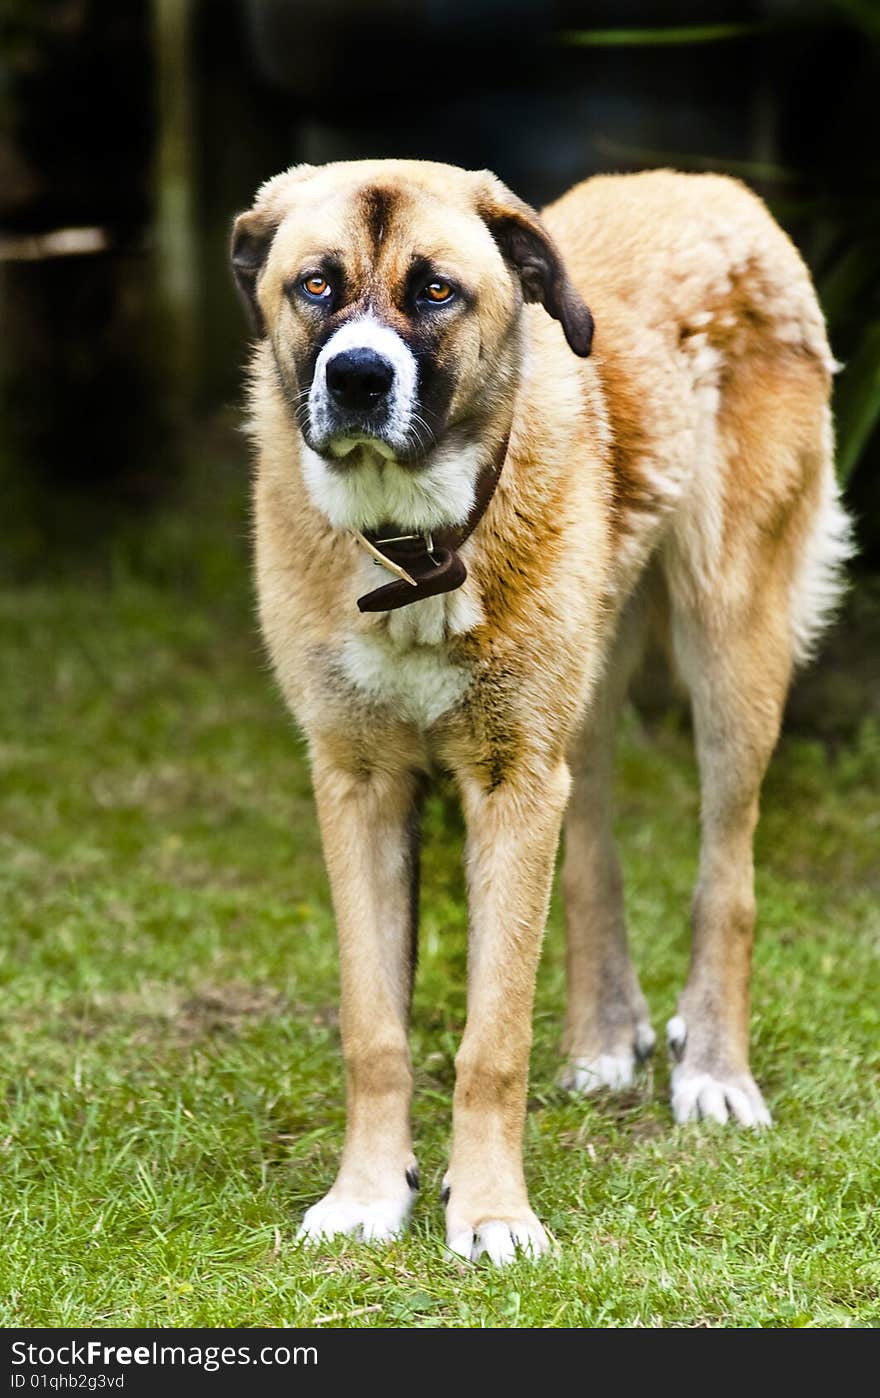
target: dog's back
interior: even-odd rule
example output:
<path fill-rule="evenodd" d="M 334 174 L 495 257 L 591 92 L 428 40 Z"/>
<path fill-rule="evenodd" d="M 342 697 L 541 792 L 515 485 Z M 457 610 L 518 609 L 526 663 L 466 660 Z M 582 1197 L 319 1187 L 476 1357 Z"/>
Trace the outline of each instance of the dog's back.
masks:
<path fill-rule="evenodd" d="M 543 214 L 596 318 L 595 357 L 605 390 L 615 445 L 615 481 L 623 591 L 662 538 L 666 565 L 683 588 L 690 572 L 711 583 L 723 573 L 724 589 L 737 588 L 737 573 L 752 575 L 767 536 L 778 538 L 791 555 L 784 576 L 796 659 L 805 659 L 840 595 L 836 572 L 849 551 L 848 522 L 836 499 L 829 397 L 834 365 L 822 316 L 807 268 L 796 249 L 759 199 L 738 181 L 719 175 L 692 175 L 665 170 L 595 178 L 574 187 Z M 668 534 L 655 526 L 669 514 Z"/>
<path fill-rule="evenodd" d="M 655 330 L 669 350 L 698 335 L 719 351 L 741 358 L 759 337 L 762 351 L 771 337 L 778 345 L 810 355 L 830 374 L 834 367 L 821 314 L 807 269 L 795 247 L 758 198 L 740 182 L 725 176 L 657 170 L 630 175 L 597 176 L 576 186 L 542 213 L 581 292 L 590 298 L 599 331 L 612 336 L 615 319 L 622 307 L 632 310 L 643 330 Z"/>

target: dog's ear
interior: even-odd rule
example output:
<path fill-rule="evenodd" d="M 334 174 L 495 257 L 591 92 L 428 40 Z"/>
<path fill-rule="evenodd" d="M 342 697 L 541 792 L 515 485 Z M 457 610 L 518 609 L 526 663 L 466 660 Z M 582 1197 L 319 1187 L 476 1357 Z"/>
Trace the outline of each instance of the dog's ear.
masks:
<path fill-rule="evenodd" d="M 519 275 L 526 302 L 540 302 L 551 317 L 560 322 L 569 346 L 579 357 L 587 357 L 591 350 L 594 325 L 592 315 L 568 275 L 558 248 L 536 212 L 506 188 L 500 180 L 487 172 L 478 199 L 478 211 L 488 226 L 503 255 Z"/>
<path fill-rule="evenodd" d="M 259 190 L 253 208 L 235 217 L 229 250 L 234 278 L 254 332 L 261 336 L 265 335 L 264 318 L 256 294 L 258 280 L 280 223 L 292 206 L 291 187 L 309 178 L 313 172 L 313 166 L 298 165 L 267 181 Z"/>
<path fill-rule="evenodd" d="M 233 226 L 230 249 L 230 256 L 234 279 L 254 333 L 260 336 L 265 334 L 264 318 L 256 294 L 257 281 L 270 249 L 278 224 L 264 212 L 255 208 L 237 216 Z"/>

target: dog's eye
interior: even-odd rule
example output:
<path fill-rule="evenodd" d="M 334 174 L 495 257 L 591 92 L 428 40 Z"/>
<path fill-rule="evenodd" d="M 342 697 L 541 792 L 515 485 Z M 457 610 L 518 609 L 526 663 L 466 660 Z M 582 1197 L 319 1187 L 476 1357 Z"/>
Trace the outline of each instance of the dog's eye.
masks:
<path fill-rule="evenodd" d="M 421 301 L 431 305 L 439 305 L 446 304 L 454 298 L 455 293 L 453 287 L 446 281 L 436 279 L 425 285 L 418 297 Z"/>
<path fill-rule="evenodd" d="M 319 274 L 312 274 L 302 280 L 300 284 L 302 290 L 308 298 L 318 301 L 327 299 L 331 294 L 331 287 L 327 280 Z"/>

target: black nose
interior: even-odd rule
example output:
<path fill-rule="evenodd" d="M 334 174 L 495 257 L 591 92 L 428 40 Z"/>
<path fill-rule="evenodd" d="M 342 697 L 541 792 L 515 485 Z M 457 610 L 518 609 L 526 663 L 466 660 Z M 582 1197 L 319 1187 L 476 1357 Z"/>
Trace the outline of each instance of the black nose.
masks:
<path fill-rule="evenodd" d="M 374 350 L 367 348 L 356 348 L 336 354 L 329 362 L 326 369 L 327 387 L 333 399 L 341 406 L 352 411 L 368 411 L 379 406 L 391 387 L 394 377 L 394 367 Z"/>

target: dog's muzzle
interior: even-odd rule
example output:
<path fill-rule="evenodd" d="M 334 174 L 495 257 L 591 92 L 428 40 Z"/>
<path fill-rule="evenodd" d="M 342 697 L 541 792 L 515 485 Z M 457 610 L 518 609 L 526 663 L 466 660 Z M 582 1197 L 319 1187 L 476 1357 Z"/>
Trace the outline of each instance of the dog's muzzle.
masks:
<path fill-rule="evenodd" d="M 412 419 L 416 409 L 418 370 L 414 354 L 395 331 L 368 314 L 347 322 L 334 333 L 317 358 L 308 399 L 309 441 L 314 449 L 339 461 L 350 455 L 354 447 L 367 443 L 380 455 L 393 458 L 411 448 Z"/>

